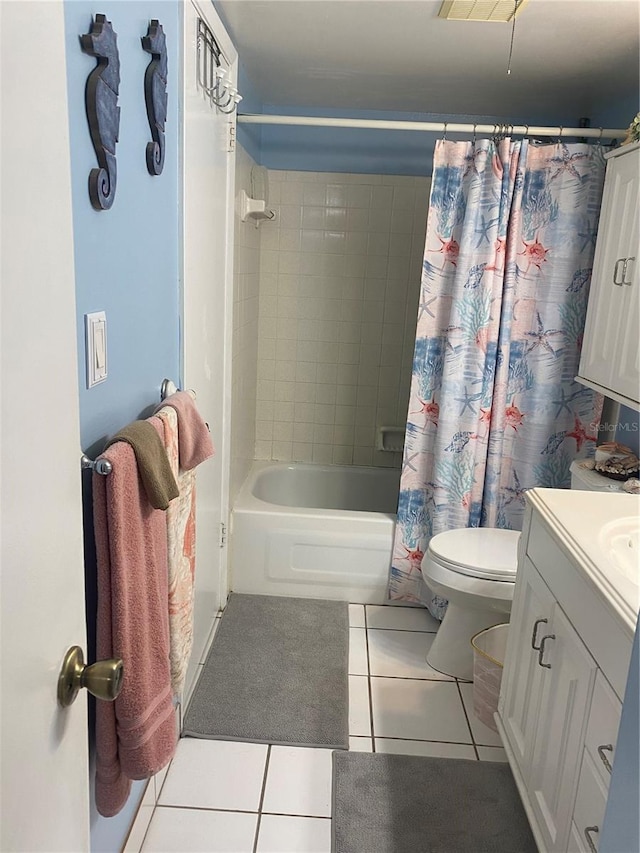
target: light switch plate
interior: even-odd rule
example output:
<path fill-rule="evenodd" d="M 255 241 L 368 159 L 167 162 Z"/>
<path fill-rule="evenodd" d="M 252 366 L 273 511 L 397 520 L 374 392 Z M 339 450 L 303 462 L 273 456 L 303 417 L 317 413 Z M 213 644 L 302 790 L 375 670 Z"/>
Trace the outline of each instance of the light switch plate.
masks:
<path fill-rule="evenodd" d="M 107 333 L 106 314 L 104 311 L 85 314 L 86 348 L 87 383 L 88 389 L 106 380 L 107 376 Z"/>

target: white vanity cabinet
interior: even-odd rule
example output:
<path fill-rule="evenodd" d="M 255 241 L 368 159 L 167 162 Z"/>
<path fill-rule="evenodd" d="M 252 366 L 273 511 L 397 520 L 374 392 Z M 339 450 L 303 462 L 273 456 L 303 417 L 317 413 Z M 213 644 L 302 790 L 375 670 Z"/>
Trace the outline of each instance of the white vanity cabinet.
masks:
<path fill-rule="evenodd" d="M 640 333 L 638 325 L 640 314 L 640 247 L 639 224 L 640 190 L 640 142 L 614 150 L 607 155 L 607 167 L 582 350 L 577 380 L 613 399 L 635 408 L 640 404 Z"/>
<path fill-rule="evenodd" d="M 595 853 L 602 825 L 617 734 L 635 626 L 634 604 L 627 615 L 621 616 L 608 602 L 585 566 L 589 561 L 574 543 L 590 519 L 585 508 L 591 493 L 536 489 L 527 493 L 527 511 L 522 541 L 503 677 L 496 721 L 539 849 L 548 853 L 565 850 Z M 640 502 L 628 495 L 598 495 L 599 506 L 603 497 L 614 499 L 613 511 L 622 516 L 639 512 Z M 577 506 L 570 507 L 571 496 L 576 496 Z M 557 520 L 567 506 L 563 524 Z"/>

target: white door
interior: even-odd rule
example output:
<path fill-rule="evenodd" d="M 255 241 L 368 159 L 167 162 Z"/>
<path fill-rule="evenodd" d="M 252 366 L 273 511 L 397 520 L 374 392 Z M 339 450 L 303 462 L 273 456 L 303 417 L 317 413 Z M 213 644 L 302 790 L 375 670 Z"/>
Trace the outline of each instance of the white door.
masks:
<path fill-rule="evenodd" d="M 56 705 L 58 671 L 67 648 L 77 643 L 86 650 L 80 480 L 80 448 L 76 354 L 76 323 L 63 5 L 59 0 L 44 2 L 0 2 L 1 214 L 1 380 L 2 384 L 1 523 L 1 753 L 2 759 L 0 837 L 1 851 L 84 851 L 89 850 L 87 714 L 85 690 L 66 711 Z"/>
<path fill-rule="evenodd" d="M 183 191 L 183 300 L 182 310 L 183 374 L 185 387 L 196 390 L 199 409 L 210 428 L 216 451 L 215 457 L 200 467 L 197 472 L 196 575 L 193 652 L 185 690 L 187 698 L 216 613 L 227 597 L 227 549 L 220 547 L 221 524 L 227 524 L 228 506 L 230 406 L 231 398 L 231 339 L 233 231 L 234 154 L 229 151 L 230 127 L 235 130 L 235 115 L 226 115 L 213 106 L 198 77 L 198 61 L 204 62 L 204 44 L 198 41 L 198 19 L 206 24 L 222 52 L 222 65 L 234 83 L 238 67 L 236 52 L 211 4 L 204 2 L 200 5 L 189 1 L 184 4 L 184 86 L 182 163 Z"/>

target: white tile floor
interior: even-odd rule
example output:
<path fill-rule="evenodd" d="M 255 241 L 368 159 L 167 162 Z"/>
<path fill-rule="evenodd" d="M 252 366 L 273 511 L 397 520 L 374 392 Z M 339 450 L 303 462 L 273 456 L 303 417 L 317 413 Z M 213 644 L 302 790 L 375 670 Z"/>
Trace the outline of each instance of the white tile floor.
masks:
<path fill-rule="evenodd" d="M 299 853 L 329 853 L 331 821 L 331 750 L 184 738 L 180 740 L 141 848 L 142 853 Z M 425 610 L 402 607 L 350 605 L 349 725 L 351 750 L 497 761 L 507 760 L 497 735 L 473 717 L 471 684 L 458 682 L 431 669 L 424 658 L 439 624 Z"/>

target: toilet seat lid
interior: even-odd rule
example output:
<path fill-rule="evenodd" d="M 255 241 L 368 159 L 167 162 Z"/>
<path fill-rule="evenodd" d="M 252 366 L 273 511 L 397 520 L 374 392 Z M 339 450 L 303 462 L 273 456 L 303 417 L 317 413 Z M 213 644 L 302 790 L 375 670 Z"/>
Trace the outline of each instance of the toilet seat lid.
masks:
<path fill-rule="evenodd" d="M 451 570 L 464 575 L 496 581 L 515 582 L 517 566 L 517 550 L 520 533 L 516 531 L 487 528 L 468 528 L 446 531 L 436 535 L 430 540 L 428 551 L 432 559 Z"/>

